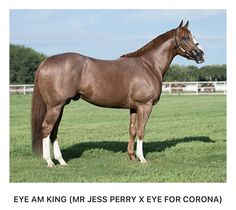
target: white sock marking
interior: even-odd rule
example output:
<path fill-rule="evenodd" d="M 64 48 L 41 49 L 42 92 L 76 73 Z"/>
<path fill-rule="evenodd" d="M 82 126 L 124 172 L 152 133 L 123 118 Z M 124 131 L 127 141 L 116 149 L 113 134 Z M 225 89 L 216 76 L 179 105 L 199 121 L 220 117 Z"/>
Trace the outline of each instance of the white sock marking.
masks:
<path fill-rule="evenodd" d="M 59 165 L 67 165 L 67 164 L 64 160 L 62 156 L 58 141 L 57 138 L 53 143 L 53 150 L 55 159 L 59 161 L 58 162 L 61 164 Z"/>
<path fill-rule="evenodd" d="M 50 154 L 50 135 L 49 135 L 45 138 L 44 138 L 42 143 L 43 145 L 43 157 L 46 161 L 48 165 L 48 167 L 52 167 L 54 166 L 54 162 L 53 164 Z"/>
<path fill-rule="evenodd" d="M 139 140 L 138 138 L 137 143 L 136 152 L 136 156 L 137 156 L 141 163 L 145 163 L 146 161 L 143 155 L 143 140 Z"/>

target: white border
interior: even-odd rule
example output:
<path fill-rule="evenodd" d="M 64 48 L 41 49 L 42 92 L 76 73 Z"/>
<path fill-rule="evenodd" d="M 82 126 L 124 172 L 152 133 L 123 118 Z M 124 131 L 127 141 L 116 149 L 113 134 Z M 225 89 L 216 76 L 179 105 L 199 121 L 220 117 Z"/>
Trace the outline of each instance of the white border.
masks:
<path fill-rule="evenodd" d="M 9 3 L 9 7 L 13 9 L 156 9 L 208 9 L 224 9 L 227 7 L 227 3 L 219 0 L 214 1 L 214 4 L 208 3 L 204 0 L 199 0 L 194 3 L 188 0 L 178 0 L 178 2 L 161 1 L 153 0 L 135 0 L 137 1 L 130 0 L 122 1 L 124 0 L 119 1 L 113 0 L 85 0 L 87 1 L 79 0 L 46 0 L 48 1 L 40 0 L 11 0 Z"/>
<path fill-rule="evenodd" d="M 76 209 L 80 208 L 85 209 L 90 209 L 94 207 L 100 209 L 116 208 L 139 209 L 147 208 L 152 209 L 168 209 L 172 208 L 179 209 L 234 209 L 236 205 L 234 199 L 236 192 L 235 150 L 236 146 L 236 140 L 234 139 L 235 121 L 235 93 L 233 92 L 235 87 L 235 70 L 236 62 L 234 50 L 236 48 L 235 19 L 235 15 L 234 6 L 225 1 L 214 1 L 214 2 L 202 0 L 194 1 L 185 0 L 171 1 L 162 1 L 161 3 L 153 0 L 121 0 L 117 1 L 107 0 L 88 0 L 84 1 L 76 0 L 11 0 L 1 6 L 0 14 L 1 32 L 0 47 L 1 45 L 1 75 L 0 79 L 1 101 L 0 115 L 1 117 L 1 126 L 0 139 L 1 143 L 0 150 L 0 177 L 1 201 L 1 205 L 8 209 L 16 208 L 21 209 L 29 208 L 34 209 L 49 209 L 56 208 L 63 209 L 67 208 Z M 19 184 L 9 183 L 9 99 L 8 95 L 9 67 L 9 9 L 227 9 L 227 58 L 228 76 L 227 117 L 227 183 L 217 184 L 202 183 L 190 184 L 172 184 L 168 183 L 152 184 L 79 184 L 75 183 L 71 184 Z M 28 204 L 23 204 L 19 205 L 13 203 L 13 195 L 28 195 L 64 195 L 68 196 L 73 195 L 109 195 L 113 194 L 120 195 L 212 195 L 220 195 L 224 198 L 222 205 L 212 204 L 162 204 L 147 204 L 143 205 L 139 204 L 108 204 L 104 205 L 100 204 L 88 205 L 78 204 L 74 205 L 66 204 L 44 204 L 40 205 Z"/>

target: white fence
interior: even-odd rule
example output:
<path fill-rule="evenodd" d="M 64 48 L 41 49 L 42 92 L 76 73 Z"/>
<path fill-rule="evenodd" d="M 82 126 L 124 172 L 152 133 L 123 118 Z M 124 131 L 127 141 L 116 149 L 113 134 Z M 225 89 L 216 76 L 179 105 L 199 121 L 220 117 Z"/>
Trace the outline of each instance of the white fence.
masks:
<path fill-rule="evenodd" d="M 164 82 L 162 86 L 162 92 L 165 94 L 186 94 L 191 95 L 214 94 L 226 94 L 227 92 L 227 82 L 225 81 L 208 81 L 204 82 Z"/>
<path fill-rule="evenodd" d="M 206 82 L 164 82 L 162 86 L 162 90 L 163 94 L 178 94 L 193 95 L 214 94 L 226 94 L 227 92 L 227 82 L 225 81 L 217 81 L 211 82 L 213 81 L 208 81 Z M 33 85 L 10 85 L 10 94 L 31 94 L 33 91 Z"/>
<path fill-rule="evenodd" d="M 33 89 L 34 85 L 10 85 L 9 89 L 10 88 L 9 92 L 10 90 L 10 94 L 25 94 L 23 95 L 27 94 L 31 94 L 33 91 Z"/>

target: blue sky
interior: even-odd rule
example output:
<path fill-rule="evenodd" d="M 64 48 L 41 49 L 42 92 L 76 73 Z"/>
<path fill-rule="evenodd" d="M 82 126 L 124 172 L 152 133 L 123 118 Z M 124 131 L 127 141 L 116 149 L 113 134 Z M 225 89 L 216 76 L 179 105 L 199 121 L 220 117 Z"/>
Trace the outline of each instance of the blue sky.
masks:
<path fill-rule="evenodd" d="M 176 27 L 182 19 L 190 21 L 189 28 L 200 44 L 204 49 L 206 54 L 206 62 L 200 65 L 217 64 L 222 64 L 226 63 L 226 10 L 209 10 L 206 9 L 202 10 L 10 10 L 10 43 L 25 45 L 32 48 L 49 56 L 52 55 L 65 52 L 78 52 L 93 57 L 104 59 L 114 59 L 127 52 L 135 51 L 160 34 Z M 195 62 L 177 56 L 173 62 L 174 64 L 187 65 L 196 65 Z"/>

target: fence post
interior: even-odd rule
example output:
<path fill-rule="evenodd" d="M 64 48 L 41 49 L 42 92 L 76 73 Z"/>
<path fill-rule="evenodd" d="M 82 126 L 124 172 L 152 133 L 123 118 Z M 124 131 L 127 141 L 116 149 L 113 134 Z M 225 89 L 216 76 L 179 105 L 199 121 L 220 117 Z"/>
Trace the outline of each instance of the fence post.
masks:
<path fill-rule="evenodd" d="M 198 92 L 198 88 L 199 84 L 200 83 L 196 82 L 196 95 L 200 94 Z"/>
<path fill-rule="evenodd" d="M 26 85 L 23 85 L 23 93 L 25 96 L 26 92 Z"/>

